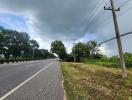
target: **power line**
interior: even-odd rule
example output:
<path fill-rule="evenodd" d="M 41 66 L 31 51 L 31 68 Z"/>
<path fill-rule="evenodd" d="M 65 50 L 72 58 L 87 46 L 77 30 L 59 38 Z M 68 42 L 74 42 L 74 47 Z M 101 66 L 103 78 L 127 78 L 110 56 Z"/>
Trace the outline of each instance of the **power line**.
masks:
<path fill-rule="evenodd" d="M 111 23 L 112 22 L 112 18 L 110 21 L 108 18 L 108 17 L 112 16 L 110 15 L 106 18 L 101 22 L 100 22 L 99 26 L 100 25 L 99 27 L 101 27 Z M 126 13 L 131 9 L 132 9 L 132 7 L 130 7 L 125 10 L 120 14 L 117 16 L 119 17 Z M 127 1 L 120 5 L 119 7 L 122 7 L 126 5 L 130 0 L 127 0 Z"/>
<path fill-rule="evenodd" d="M 113 38 L 106 40 L 98 44 L 101 45 L 105 43 L 116 39 L 116 37 L 113 37 Z M 120 37 L 126 36 L 127 35 L 132 34 L 132 31 L 125 33 L 120 35 Z"/>
<path fill-rule="evenodd" d="M 129 11 L 129 10 L 132 9 L 132 7 L 130 7 L 122 12 L 122 13 L 119 14 L 119 15 L 117 15 L 117 17 L 120 17 Z M 108 19 L 107 17 L 103 22 L 106 22 L 106 23 L 103 23 L 103 25 L 100 24 L 100 26 L 104 26 L 111 23 L 112 22 L 112 19 L 111 20 L 107 21 Z M 109 17 L 110 17 L 110 14 Z M 106 21 L 107 21 L 107 22 Z"/>
<path fill-rule="evenodd" d="M 128 8 L 123 11 L 118 17 L 119 17 L 126 13 L 131 9 L 132 9 L 132 6 Z"/>
<path fill-rule="evenodd" d="M 96 8 L 95 6 L 93 10 L 89 9 L 88 12 L 89 12 L 88 16 L 86 16 L 82 22 L 81 21 L 81 25 L 85 23 L 90 21 L 90 20 L 92 16 L 93 15 L 95 14 L 93 14 L 96 9 Z M 99 5 L 97 4 L 101 1 L 97 0 L 97 2 L 95 4 L 95 5 Z M 86 18 L 90 19 L 87 21 L 85 21 L 85 18 Z"/>
<path fill-rule="evenodd" d="M 118 7 L 120 8 L 126 5 L 130 0 L 125 1 L 123 4 L 122 4 Z"/>
<path fill-rule="evenodd" d="M 88 18 L 89 20 L 87 22 L 88 24 L 87 25 L 92 22 L 90 21 L 94 21 L 93 20 L 100 11 L 98 12 L 96 12 L 102 4 L 104 0 L 100 1 L 101 0 L 97 0 L 96 4 L 94 5 L 96 5 L 89 15 Z"/>
<path fill-rule="evenodd" d="M 90 26 L 94 25 L 96 21 L 97 20 L 101 17 L 100 16 L 104 15 L 105 12 L 100 12 L 101 10 L 101 6 L 104 1 L 105 0 L 103 0 L 99 3 L 98 3 L 97 7 L 96 5 L 94 12 L 95 10 L 95 17 L 94 15 L 93 17 L 91 13 L 91 21 L 89 19 L 89 21 L 84 31 L 84 32 L 88 30 L 86 29 L 92 28 Z M 97 10 L 100 9 L 97 13 L 96 10 L 97 8 Z M 107 4 L 109 2 L 104 3 Z"/>

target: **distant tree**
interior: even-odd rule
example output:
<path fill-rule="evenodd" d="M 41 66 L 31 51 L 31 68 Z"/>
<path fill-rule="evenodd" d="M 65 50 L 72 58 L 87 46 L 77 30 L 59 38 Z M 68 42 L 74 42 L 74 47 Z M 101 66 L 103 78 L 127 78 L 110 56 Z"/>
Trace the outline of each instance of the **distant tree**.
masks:
<path fill-rule="evenodd" d="M 97 52 L 98 53 L 93 54 L 92 57 L 94 59 L 101 59 L 105 57 L 105 56 Z"/>
<path fill-rule="evenodd" d="M 67 52 L 66 56 L 65 61 L 70 62 L 72 62 L 74 59 L 72 54 L 68 54 Z"/>
<path fill-rule="evenodd" d="M 0 54 L 4 55 L 4 57 L 8 60 L 13 58 L 16 59 L 19 57 L 20 58 L 27 58 L 29 59 L 33 57 L 33 54 L 36 58 L 41 59 L 43 59 L 55 57 L 52 53 L 48 52 L 48 50 L 44 49 L 38 49 L 39 47 L 39 43 L 35 40 L 31 39 L 33 40 L 30 40 L 30 35 L 29 37 L 28 33 L 15 31 L 15 30 L 4 29 L 4 28 L 0 26 Z"/>
<path fill-rule="evenodd" d="M 39 47 L 39 45 L 37 41 L 32 39 L 31 41 L 30 39 L 30 45 L 33 47 L 31 48 L 38 49 Z"/>
<path fill-rule="evenodd" d="M 0 30 L 1 32 L 4 28 L 5 27 L 0 26 Z"/>
<path fill-rule="evenodd" d="M 30 35 L 29 37 L 28 33 L 22 32 L 20 32 L 21 38 L 20 38 L 22 43 L 21 44 L 22 52 L 21 50 L 22 55 L 21 53 L 22 57 L 27 58 L 33 57 L 32 56 L 32 48 L 30 44 Z"/>
<path fill-rule="evenodd" d="M 47 58 L 55 58 L 57 57 L 53 54 L 49 52 Z"/>
<path fill-rule="evenodd" d="M 2 54 L 3 47 L 3 43 L 4 35 L 1 31 L 0 34 L 0 54 Z"/>
<path fill-rule="evenodd" d="M 32 53 L 33 53 L 32 57 L 34 58 L 35 53 L 39 53 L 41 51 L 38 50 L 39 46 L 38 42 L 37 41 L 32 39 L 31 41 L 30 39 L 30 44 L 32 48 Z"/>
<path fill-rule="evenodd" d="M 16 58 L 21 56 L 22 46 L 21 36 L 19 32 L 11 30 L 10 31 L 12 35 L 11 40 L 11 44 L 10 42 L 11 46 L 10 44 L 11 48 L 10 51 L 11 49 L 11 54 L 16 60 Z"/>
<path fill-rule="evenodd" d="M 125 61 L 127 67 L 131 67 L 132 69 L 132 53 L 126 53 L 128 52 L 124 53 Z"/>
<path fill-rule="evenodd" d="M 90 52 L 90 56 L 93 56 L 98 53 L 99 49 L 98 47 L 99 47 L 96 41 L 88 41 L 90 42 L 86 42 L 88 43 L 86 44 Z"/>
<path fill-rule="evenodd" d="M 41 55 L 43 59 L 54 58 L 55 56 L 46 49 L 40 49 L 40 50 L 42 54 L 43 55 Z"/>
<path fill-rule="evenodd" d="M 13 56 L 16 60 L 16 58 L 21 56 L 21 53 L 25 51 L 26 48 L 28 48 L 29 50 L 30 46 L 29 41 L 29 37 L 27 33 L 18 32 L 13 30 L 3 29 L 5 30 L 2 30 L 3 35 L 4 33 L 3 46 L 3 51 L 2 51 L 6 59 L 9 59 L 10 56 Z"/>
<path fill-rule="evenodd" d="M 17 39 L 17 35 L 16 37 L 17 32 L 16 31 L 4 29 L 5 30 L 2 30 L 3 35 L 4 33 L 3 46 L 3 50 L 2 51 L 6 59 L 8 60 L 10 56 L 17 47 L 16 46 L 17 42 L 16 44 Z M 17 44 L 17 46 L 18 46 L 18 45 Z M 14 46 L 15 46 L 15 47 L 14 48 Z"/>
<path fill-rule="evenodd" d="M 90 56 L 90 52 L 89 49 L 85 43 L 79 42 L 80 43 L 76 43 L 74 47 L 73 45 L 72 52 L 73 55 L 74 53 L 74 49 L 75 51 L 76 61 L 81 61 L 81 59 L 85 58 Z"/>
<path fill-rule="evenodd" d="M 57 40 L 51 43 L 51 51 L 52 53 L 56 53 L 59 57 L 60 58 L 64 60 L 66 56 L 66 49 L 63 43 L 61 42 L 63 41 L 59 41 Z"/>

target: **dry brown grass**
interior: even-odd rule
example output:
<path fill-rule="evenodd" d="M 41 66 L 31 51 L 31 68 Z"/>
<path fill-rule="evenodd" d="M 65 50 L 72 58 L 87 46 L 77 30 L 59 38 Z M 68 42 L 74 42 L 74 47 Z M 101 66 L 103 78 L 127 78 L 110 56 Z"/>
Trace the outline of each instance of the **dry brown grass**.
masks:
<path fill-rule="evenodd" d="M 121 78 L 120 73 L 120 69 L 114 68 L 109 68 L 96 65 L 80 63 L 72 63 L 62 62 L 62 69 L 64 77 L 64 83 L 67 94 L 67 96 L 68 100 L 132 100 L 132 70 L 129 70 L 128 73 L 128 78 L 124 79 Z"/>

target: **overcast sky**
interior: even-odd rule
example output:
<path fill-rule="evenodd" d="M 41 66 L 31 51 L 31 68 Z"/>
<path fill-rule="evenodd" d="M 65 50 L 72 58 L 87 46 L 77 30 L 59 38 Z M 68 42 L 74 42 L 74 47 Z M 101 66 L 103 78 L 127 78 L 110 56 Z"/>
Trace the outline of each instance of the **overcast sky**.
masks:
<path fill-rule="evenodd" d="M 72 46 L 72 39 L 77 39 L 77 41 L 81 41 L 85 42 L 91 40 L 96 40 L 99 42 L 103 41 L 115 36 L 113 24 L 112 19 L 111 11 L 104 11 L 103 8 L 106 5 L 108 8 L 110 5 L 108 1 L 110 0 L 1 0 L 0 5 L 0 25 L 5 27 L 6 28 L 15 29 L 15 30 L 27 32 L 31 37 L 31 38 L 35 39 L 39 42 L 40 46 L 40 48 L 43 48 L 50 49 L 50 43 L 55 40 L 62 40 L 67 48 L 67 50 L 69 53 Z M 121 7 L 121 11 L 117 12 L 120 30 L 120 34 L 127 32 L 132 31 L 132 0 L 129 1 L 129 2 L 122 6 Z M 117 55 L 117 48 L 116 41 L 112 41 L 102 45 L 101 49 L 102 53 L 103 53 L 109 56 L 113 55 Z M 124 52 L 132 52 L 132 35 L 128 35 L 128 36 L 122 38 L 122 41 Z M 128 0 L 114 0 L 116 4 L 117 8 Z"/>

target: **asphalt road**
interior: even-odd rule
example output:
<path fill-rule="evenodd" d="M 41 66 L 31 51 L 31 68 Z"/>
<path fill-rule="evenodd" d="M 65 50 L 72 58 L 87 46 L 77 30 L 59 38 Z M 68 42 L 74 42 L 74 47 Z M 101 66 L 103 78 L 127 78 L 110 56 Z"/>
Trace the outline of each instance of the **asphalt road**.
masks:
<path fill-rule="evenodd" d="M 6 64 L 0 65 L 0 100 L 63 100 L 64 92 L 64 90 L 62 84 L 62 77 L 60 68 L 60 64 L 57 60 L 53 59 L 50 59 L 48 60 L 34 61 L 18 63 Z"/>

